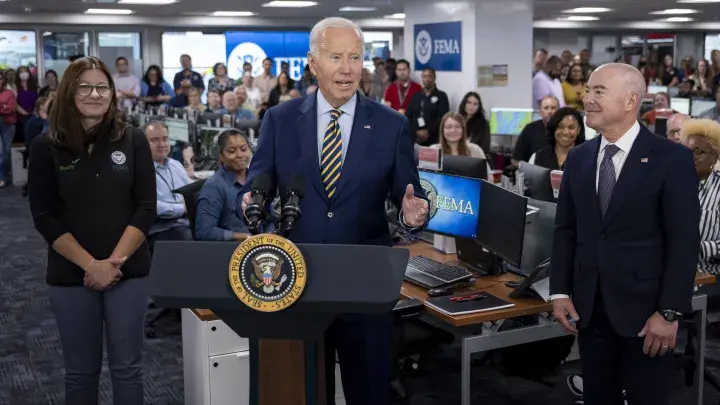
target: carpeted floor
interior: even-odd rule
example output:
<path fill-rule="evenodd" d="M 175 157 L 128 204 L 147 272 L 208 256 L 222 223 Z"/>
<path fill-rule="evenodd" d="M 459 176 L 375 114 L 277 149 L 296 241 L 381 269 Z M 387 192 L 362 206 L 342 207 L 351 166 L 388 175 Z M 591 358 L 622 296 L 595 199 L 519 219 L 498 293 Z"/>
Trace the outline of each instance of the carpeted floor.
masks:
<path fill-rule="evenodd" d="M 63 378 L 62 357 L 55 322 L 49 306 L 44 279 L 46 259 L 46 244 L 34 230 L 26 199 L 20 196 L 19 189 L 10 187 L 0 191 L 0 405 L 40 405 L 63 404 Z M 555 385 L 550 386 L 505 376 L 488 367 L 476 366 L 473 372 L 474 403 L 486 405 L 542 405 L 573 404 L 573 398 L 565 386 L 564 377 L 578 369 L 579 364 L 575 362 L 562 367 L 558 374 L 547 380 Z M 156 405 L 178 405 L 184 403 L 183 394 L 182 351 L 179 323 L 169 318 L 158 324 L 158 339 L 146 340 L 144 360 L 145 371 L 146 403 Z M 414 397 L 410 404 L 431 404 L 446 405 L 459 403 L 459 367 L 455 357 L 441 359 L 428 367 L 428 377 L 408 380 L 407 389 Z M 682 387 L 682 374 L 678 373 L 674 386 L 672 405 L 691 405 L 692 389 Z M 101 382 L 101 404 L 112 404 L 108 371 L 105 365 Z M 720 337 L 711 336 L 708 353 L 709 358 L 720 360 Z M 720 397 L 714 389 L 706 385 L 705 404 L 717 405 Z"/>

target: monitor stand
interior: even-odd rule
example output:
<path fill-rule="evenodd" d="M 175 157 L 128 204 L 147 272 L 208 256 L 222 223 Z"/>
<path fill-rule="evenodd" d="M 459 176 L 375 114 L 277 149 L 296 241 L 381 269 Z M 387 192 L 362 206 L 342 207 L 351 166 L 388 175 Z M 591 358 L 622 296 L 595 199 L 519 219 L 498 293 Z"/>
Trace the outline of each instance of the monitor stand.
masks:
<path fill-rule="evenodd" d="M 456 245 L 455 242 L 455 238 L 442 235 L 435 234 L 433 240 L 433 244 L 434 248 L 445 254 L 453 254 L 457 253 Z"/>

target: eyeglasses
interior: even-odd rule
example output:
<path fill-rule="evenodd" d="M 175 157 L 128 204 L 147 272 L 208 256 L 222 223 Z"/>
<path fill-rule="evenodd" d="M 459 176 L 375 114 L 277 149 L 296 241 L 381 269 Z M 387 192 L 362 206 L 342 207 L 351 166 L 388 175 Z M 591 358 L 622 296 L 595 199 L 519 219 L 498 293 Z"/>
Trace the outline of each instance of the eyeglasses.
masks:
<path fill-rule="evenodd" d="M 709 155 L 713 156 L 717 153 L 713 150 L 709 150 L 697 148 L 694 149 L 692 149 L 693 154 L 696 159 L 699 159 L 706 155 Z"/>
<path fill-rule="evenodd" d="M 98 85 L 93 85 L 85 83 L 80 83 L 77 88 L 77 94 L 81 96 L 87 96 L 91 95 L 94 89 L 96 90 L 99 96 L 107 96 L 112 91 L 112 86 L 106 84 Z"/>

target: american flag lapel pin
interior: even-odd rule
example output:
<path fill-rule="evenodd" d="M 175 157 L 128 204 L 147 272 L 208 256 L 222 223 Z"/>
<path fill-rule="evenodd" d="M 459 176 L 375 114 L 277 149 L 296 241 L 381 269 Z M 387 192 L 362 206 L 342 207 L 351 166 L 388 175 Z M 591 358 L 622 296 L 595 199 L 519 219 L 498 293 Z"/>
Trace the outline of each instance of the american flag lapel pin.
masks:
<path fill-rule="evenodd" d="M 641 162 L 643 163 L 647 163 L 648 162 L 648 158 L 641 158 Z"/>

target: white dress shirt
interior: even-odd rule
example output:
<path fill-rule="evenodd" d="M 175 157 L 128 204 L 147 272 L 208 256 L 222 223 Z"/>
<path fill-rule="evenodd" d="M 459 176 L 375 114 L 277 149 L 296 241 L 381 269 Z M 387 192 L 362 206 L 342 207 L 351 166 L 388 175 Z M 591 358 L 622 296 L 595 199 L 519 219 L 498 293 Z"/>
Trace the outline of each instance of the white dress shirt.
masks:
<path fill-rule="evenodd" d="M 636 121 L 632 127 L 616 142 L 613 144 L 619 148 L 619 151 L 612 157 L 612 161 L 617 179 L 619 178 L 623 166 L 640 131 L 640 124 Z M 600 166 L 605 153 L 605 149 L 607 145 L 612 144 L 604 137 L 601 138 L 599 153 L 597 158 L 596 181 L 596 192 L 599 182 Z M 550 296 L 551 300 L 562 298 L 569 298 L 569 295 L 565 294 L 554 294 Z"/>

